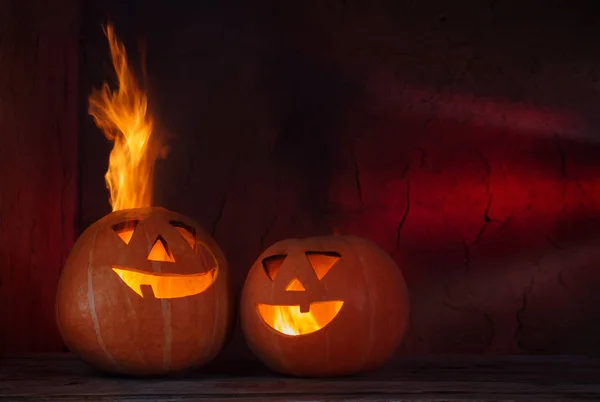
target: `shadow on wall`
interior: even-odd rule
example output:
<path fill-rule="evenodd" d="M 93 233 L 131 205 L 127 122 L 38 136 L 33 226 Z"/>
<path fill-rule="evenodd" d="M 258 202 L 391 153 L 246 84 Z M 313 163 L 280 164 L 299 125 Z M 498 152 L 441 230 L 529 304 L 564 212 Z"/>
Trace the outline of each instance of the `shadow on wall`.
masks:
<path fill-rule="evenodd" d="M 575 119 L 556 112 L 532 109 L 525 119 L 531 122 L 544 113 L 553 124 L 522 124 L 520 113 L 512 113 L 507 107 L 497 112 L 506 120 L 504 125 L 488 124 L 480 119 L 442 118 L 419 111 L 404 114 L 400 109 L 384 111 L 380 108 L 353 110 L 348 116 L 345 132 L 355 139 L 353 147 L 346 152 L 344 166 L 334 174 L 331 196 L 340 232 L 361 235 L 376 241 L 395 257 L 404 272 L 411 293 L 412 323 L 401 353 L 437 353 L 596 352 L 600 350 L 596 337 L 600 329 L 600 299 L 595 286 L 600 283 L 599 263 L 600 229 L 600 145 L 567 138 L 578 123 Z M 454 103 L 455 107 L 468 113 L 470 105 Z"/>
<path fill-rule="evenodd" d="M 310 59 L 286 51 L 283 44 L 270 61 L 266 61 L 268 66 L 265 72 L 265 83 L 266 91 L 271 97 L 275 123 L 278 130 L 271 157 L 274 163 L 274 168 L 285 173 L 278 175 L 278 181 L 287 180 L 285 176 L 292 177 L 295 183 L 304 187 L 298 191 L 299 202 L 308 212 L 314 232 L 326 234 L 333 231 L 329 203 L 329 194 L 336 153 L 345 140 L 339 137 L 341 133 L 339 127 L 343 122 L 343 114 L 358 93 L 358 89 L 345 79 L 342 73 L 313 63 Z"/>

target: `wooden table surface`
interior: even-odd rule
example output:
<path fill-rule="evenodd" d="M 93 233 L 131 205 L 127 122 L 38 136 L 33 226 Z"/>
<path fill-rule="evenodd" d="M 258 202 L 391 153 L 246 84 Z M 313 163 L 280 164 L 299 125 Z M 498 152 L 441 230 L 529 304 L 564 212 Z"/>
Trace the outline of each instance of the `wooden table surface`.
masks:
<path fill-rule="evenodd" d="M 187 372 L 165 378 L 137 379 L 108 376 L 95 371 L 69 354 L 0 359 L 0 401 L 196 401 L 368 401 L 600 401 L 600 358 L 562 356 L 558 357 L 470 357 L 414 358 L 399 360 L 373 372 L 352 377 L 328 379 L 300 379 L 275 375 L 256 362 L 234 363 L 218 362 L 206 369 Z"/>

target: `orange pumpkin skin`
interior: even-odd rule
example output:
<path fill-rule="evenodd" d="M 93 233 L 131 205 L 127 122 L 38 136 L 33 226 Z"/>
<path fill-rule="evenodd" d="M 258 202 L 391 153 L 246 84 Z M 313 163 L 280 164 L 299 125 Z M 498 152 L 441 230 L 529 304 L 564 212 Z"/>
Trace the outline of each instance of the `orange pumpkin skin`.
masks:
<path fill-rule="evenodd" d="M 409 310 L 407 288 L 401 272 L 392 258 L 373 242 L 353 236 L 333 236 L 301 239 L 291 239 L 278 242 L 264 251 L 249 271 L 241 296 L 240 318 L 243 332 L 250 348 L 267 366 L 280 373 L 305 377 L 322 377 L 347 375 L 375 368 L 390 358 L 401 341 L 407 328 Z M 261 315 L 259 306 L 301 306 L 302 311 L 313 312 L 313 307 L 333 300 L 344 303 L 336 314 L 323 328 L 297 336 L 283 334 L 267 324 Z M 308 256 L 336 253 L 339 257 L 324 275 Z M 286 257 L 271 279 L 265 262 L 277 255 Z M 285 290 L 290 287 L 296 290 Z"/>
<path fill-rule="evenodd" d="M 111 213 L 90 226 L 78 239 L 69 256 L 59 281 L 56 304 L 56 317 L 59 330 L 67 347 L 91 365 L 111 373 L 138 376 L 160 375 L 203 364 L 213 359 L 223 346 L 233 323 L 233 300 L 228 277 L 228 265 L 223 253 L 212 237 L 188 218 L 162 208 L 152 207 L 118 211 Z M 159 237 L 175 261 L 149 260 L 149 254 Z M 138 222 L 127 244 L 118 234 L 115 229 L 124 222 Z M 124 274 L 144 279 L 144 285 L 130 287 L 117 273 L 132 269 L 133 274 Z M 207 281 L 206 273 L 212 273 L 211 282 L 200 282 L 195 276 L 180 287 L 181 275 L 195 275 Z M 187 231 L 176 228 L 182 223 L 196 233 L 186 239 L 183 235 Z M 176 284 L 180 294 L 172 291 Z M 187 295 L 181 294 L 182 290 L 194 294 Z M 114 272 L 113 267 L 123 270 Z"/>

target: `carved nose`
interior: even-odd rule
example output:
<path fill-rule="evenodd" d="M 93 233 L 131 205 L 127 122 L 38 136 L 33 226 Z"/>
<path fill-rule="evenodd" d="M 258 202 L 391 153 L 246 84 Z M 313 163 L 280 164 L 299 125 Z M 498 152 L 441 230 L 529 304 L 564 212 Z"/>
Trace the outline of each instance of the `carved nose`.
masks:
<path fill-rule="evenodd" d="M 295 278 L 291 280 L 286 287 L 286 291 L 303 291 L 307 290 L 305 288 L 298 278 Z"/>
<path fill-rule="evenodd" d="M 160 235 L 155 242 L 147 257 L 149 261 L 172 262 L 176 262 L 171 252 L 168 248 L 166 241 Z"/>

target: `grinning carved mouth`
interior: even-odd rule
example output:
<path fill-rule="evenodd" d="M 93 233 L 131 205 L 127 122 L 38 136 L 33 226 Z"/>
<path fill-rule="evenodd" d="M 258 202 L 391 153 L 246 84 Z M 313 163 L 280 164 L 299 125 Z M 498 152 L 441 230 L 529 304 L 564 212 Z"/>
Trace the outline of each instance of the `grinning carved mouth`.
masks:
<path fill-rule="evenodd" d="M 205 273 L 193 274 L 186 275 L 165 273 L 150 273 L 133 269 L 112 266 L 112 269 L 126 285 L 142 298 L 145 297 L 142 287 L 151 289 L 153 296 L 158 299 L 163 299 L 180 298 L 195 295 L 203 292 L 211 286 L 215 282 L 218 272 L 216 267 Z"/>
<path fill-rule="evenodd" d="M 344 303 L 343 301 L 324 301 L 311 303 L 307 312 L 302 312 L 300 305 L 279 305 L 257 304 L 257 311 L 259 315 L 268 326 L 280 333 L 292 336 L 306 335 L 317 331 L 323 328 L 331 322 L 337 315 L 341 309 Z"/>

